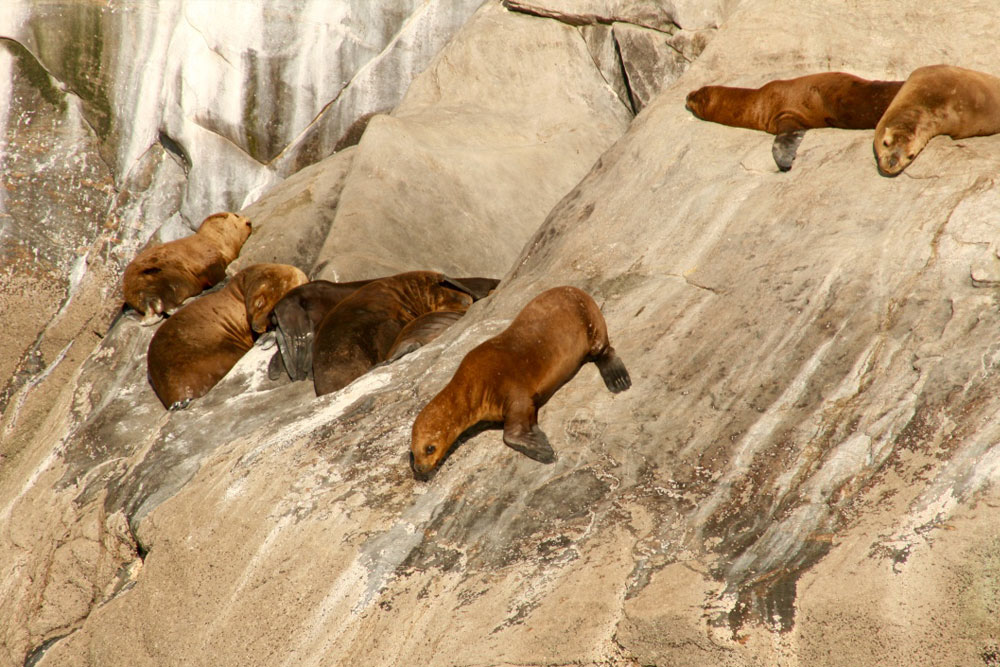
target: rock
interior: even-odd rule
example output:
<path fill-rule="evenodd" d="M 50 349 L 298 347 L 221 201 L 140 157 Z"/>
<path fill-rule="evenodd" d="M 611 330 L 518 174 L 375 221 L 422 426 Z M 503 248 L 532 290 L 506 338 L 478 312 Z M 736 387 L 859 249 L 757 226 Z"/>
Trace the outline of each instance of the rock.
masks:
<path fill-rule="evenodd" d="M 600 154 L 624 131 L 631 116 L 601 76 L 575 27 L 509 12 L 488 2 L 417 80 L 392 114 L 373 117 L 366 128 L 345 181 L 333 225 L 321 251 L 317 277 L 332 280 L 354 280 L 418 269 L 432 269 L 455 275 L 502 276 L 551 207 L 584 175 Z"/>
<path fill-rule="evenodd" d="M 691 67 L 657 95 L 568 191 L 556 197 L 511 263 L 501 287 L 430 345 L 317 400 L 306 383 L 268 383 L 268 351 L 255 347 L 204 400 L 179 413 L 160 412 L 143 379 L 143 350 L 152 332 L 126 320 L 101 339 L 74 337 L 66 362 L 21 391 L 0 425 L 0 564 L 5 603 L 0 609 L 0 649 L 11 664 L 38 658 L 38 664 L 471 664 L 978 664 L 999 655 L 995 636 L 1000 383 L 995 293 L 971 283 L 973 268 L 995 256 L 998 137 L 933 140 L 901 178 L 882 178 L 873 164 L 871 131 L 813 130 L 804 137 L 794 171 L 777 173 L 766 134 L 699 121 L 682 106 L 687 92 L 707 83 L 748 85 L 829 68 L 893 79 L 932 59 L 987 70 L 1000 56 L 986 0 L 961 0 L 954 12 L 928 16 L 915 1 L 862 3 L 845 12 L 822 1 L 752 0 L 735 8 Z M 478 167 L 505 187 L 519 178 L 467 149 L 520 121 L 528 138 L 541 127 L 578 128 L 551 106 L 587 80 L 531 68 L 515 71 L 493 45 L 530 35 L 564 55 L 590 52 L 579 28 L 537 16 L 504 17 L 488 4 L 467 26 L 477 39 L 463 33 L 426 74 L 394 113 L 374 117 L 351 157 L 327 241 L 344 221 L 386 218 L 399 234 L 411 199 L 438 213 L 465 205 L 481 230 L 493 204 L 515 196 L 469 188 L 467 199 L 454 199 L 464 170 Z M 559 283 L 586 288 L 603 308 L 612 342 L 632 375 L 632 389 L 612 396 L 589 364 L 547 402 L 539 417 L 559 457 L 543 466 L 504 446 L 495 427 L 471 431 L 428 484 L 413 481 L 406 462 L 410 427 L 417 412 L 447 382 L 467 351 L 504 327 L 533 295 Z M 335 159 L 270 194 L 261 210 L 289 211 L 289 229 L 313 239 L 302 225 L 310 206 L 332 210 L 340 164 Z M 547 104 L 536 109 L 523 99 L 476 107 L 451 91 L 484 97 L 482 79 L 509 77 Z M 441 171 L 403 168 L 418 154 Z M 366 222 L 377 245 L 397 237 Z M 428 251 L 421 237 L 399 252 Z M 861 48 L 876 26 L 879 49 Z M 461 234 L 458 216 L 440 222 Z M 610 109 L 625 108 L 608 88 Z M 970 32 L 967 16 L 986 17 Z"/>
<path fill-rule="evenodd" d="M 251 264 L 264 262 L 290 264 L 309 272 L 316 263 L 337 211 L 344 183 L 353 163 L 355 148 L 350 147 L 294 174 L 241 212 L 253 222 L 253 233 L 241 251 L 241 256 L 231 264 L 227 271 L 231 276 Z"/>

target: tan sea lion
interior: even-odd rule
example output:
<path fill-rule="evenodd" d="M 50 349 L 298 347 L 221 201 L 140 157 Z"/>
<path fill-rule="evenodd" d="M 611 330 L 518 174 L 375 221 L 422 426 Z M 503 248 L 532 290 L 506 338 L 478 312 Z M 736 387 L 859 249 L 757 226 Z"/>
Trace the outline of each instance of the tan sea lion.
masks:
<path fill-rule="evenodd" d="M 152 324 L 160 315 L 172 313 L 188 298 L 196 295 L 225 278 L 226 268 L 238 255 L 243 244 L 251 234 L 252 224 L 250 220 L 234 213 L 222 212 L 207 217 L 193 235 L 146 249 L 138 254 L 126 267 L 123 277 L 123 290 L 126 304 L 144 315 L 143 324 Z"/>
<path fill-rule="evenodd" d="M 774 80 L 756 89 L 720 86 L 707 86 L 691 92 L 686 98 L 686 107 L 698 118 L 731 126 L 760 130 L 776 135 L 771 153 L 780 171 L 789 171 L 806 130 L 827 127 L 846 129 L 873 129 L 902 86 L 903 81 L 872 81 L 842 72 L 825 72 L 784 80 Z"/>
<path fill-rule="evenodd" d="M 152 388 L 165 407 L 172 409 L 184 408 L 193 399 L 203 396 L 226 374 L 253 345 L 255 336 L 266 331 L 271 309 L 286 292 L 308 280 L 304 273 L 296 267 L 282 264 L 254 264 L 239 272 L 219 291 L 208 294 L 185 305 L 160 325 L 150 342 L 147 355 L 147 375 Z"/>
<path fill-rule="evenodd" d="M 405 325 L 424 314 L 444 310 L 466 310 L 475 300 L 489 292 L 471 288 L 440 273 L 429 271 L 415 271 L 382 278 L 362 287 L 344 299 L 325 316 L 317 328 L 313 341 L 313 379 L 317 396 L 339 390 L 384 360 L 397 337 Z"/>
<path fill-rule="evenodd" d="M 403 327 L 386 356 L 386 361 L 392 362 L 416 350 L 437 338 L 442 333 L 464 315 L 464 311 L 437 311 L 420 316 Z"/>
<path fill-rule="evenodd" d="M 536 460 L 547 463 L 554 460 L 555 454 L 544 433 L 537 425 L 537 410 L 589 360 L 596 364 L 608 389 L 616 394 L 632 386 L 629 374 L 609 342 L 605 320 L 598 306 L 587 293 L 574 287 L 564 286 L 547 290 L 530 301 L 503 332 L 479 345 L 466 355 L 449 383 L 420 412 L 412 427 L 411 464 L 415 477 L 425 478 L 441 461 L 457 438 L 468 428 L 482 421 L 504 421 L 503 441 L 510 447 Z"/>
<path fill-rule="evenodd" d="M 877 124 L 873 145 L 879 172 L 886 176 L 895 176 L 904 170 L 920 152 L 932 137 L 944 134 L 956 139 L 1000 133 L 1000 78 L 981 72 L 948 65 L 934 65 L 918 68 L 912 72 Z"/>

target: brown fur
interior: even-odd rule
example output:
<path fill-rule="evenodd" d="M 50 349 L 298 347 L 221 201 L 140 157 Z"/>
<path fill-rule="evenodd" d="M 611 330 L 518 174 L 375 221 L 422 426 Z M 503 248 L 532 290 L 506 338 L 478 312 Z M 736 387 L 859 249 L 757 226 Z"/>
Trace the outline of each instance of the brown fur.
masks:
<path fill-rule="evenodd" d="M 424 314 L 442 310 L 466 310 L 474 300 L 474 291 L 437 272 L 415 271 L 382 278 L 362 287 L 342 301 L 324 317 L 317 329 L 313 341 L 313 375 L 317 396 L 339 390 L 385 359 L 396 338 L 405 325 Z"/>
<path fill-rule="evenodd" d="M 312 376 L 312 349 L 314 334 L 323 317 L 345 298 L 372 280 L 339 283 L 323 280 L 314 280 L 289 291 L 278 303 L 272 311 L 272 317 L 278 349 L 275 354 L 280 356 L 281 364 L 293 381 L 304 380 Z"/>
<path fill-rule="evenodd" d="M 919 68 L 913 71 L 877 125 L 873 145 L 879 171 L 884 175 L 895 176 L 904 170 L 935 135 L 947 135 L 954 139 L 995 134 L 1000 132 L 1000 78 L 982 72 L 946 65 L 936 65 Z"/>
<path fill-rule="evenodd" d="M 537 410 L 589 360 L 596 363 L 608 388 L 614 392 L 626 390 L 631 383 L 628 373 L 609 342 L 605 320 L 594 300 L 584 291 L 564 285 L 545 291 L 526 305 L 505 331 L 475 347 L 466 355 L 450 382 L 428 403 L 415 420 L 412 430 L 411 465 L 416 476 L 425 476 L 437 466 L 461 433 L 481 421 L 504 421 L 504 443 L 537 460 L 548 462 L 555 458 L 543 432 L 537 426 Z"/>
<path fill-rule="evenodd" d="M 161 324 L 150 342 L 147 357 L 148 376 L 150 384 L 165 407 L 172 409 L 185 407 L 190 400 L 203 396 L 227 373 L 252 346 L 256 335 L 266 330 L 269 314 L 275 303 L 290 289 L 308 281 L 305 274 L 294 266 L 279 264 L 254 264 L 239 272 L 221 289 L 188 303 Z"/>
<path fill-rule="evenodd" d="M 431 342 L 464 315 L 465 310 L 460 311 L 437 311 L 420 316 L 403 327 L 386 356 L 387 361 L 394 361 Z"/>
<path fill-rule="evenodd" d="M 151 321 L 161 314 L 174 312 L 187 299 L 224 279 L 226 267 L 237 257 L 242 246 L 251 233 L 252 223 L 245 217 L 232 213 L 218 213 L 205 218 L 196 234 L 147 249 L 138 254 L 126 268 L 123 278 L 123 290 L 126 303 Z"/>
<path fill-rule="evenodd" d="M 827 72 L 785 80 L 772 81 L 757 89 L 716 86 L 706 86 L 687 95 L 686 106 L 699 118 L 727 125 L 765 131 L 775 135 L 772 147 L 773 157 L 780 171 L 788 171 L 794 162 L 799 145 L 807 129 L 827 127 L 847 129 L 873 129 L 903 83 L 899 81 L 871 81 L 841 72 Z"/>
<path fill-rule="evenodd" d="M 842 72 L 826 72 L 784 80 L 772 81 L 757 89 L 717 86 L 707 86 L 688 94 L 686 104 L 688 109 L 701 119 L 731 126 L 760 130 L 776 135 L 785 132 L 826 127 L 846 129 L 873 129 L 904 82 L 898 81 L 872 81 Z"/>

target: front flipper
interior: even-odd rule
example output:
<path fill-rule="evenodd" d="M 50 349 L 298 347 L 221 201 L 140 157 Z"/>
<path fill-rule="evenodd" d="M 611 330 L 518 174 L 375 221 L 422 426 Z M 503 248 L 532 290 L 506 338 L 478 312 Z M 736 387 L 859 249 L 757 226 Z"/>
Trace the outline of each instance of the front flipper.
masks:
<path fill-rule="evenodd" d="M 531 426 L 529 430 L 519 429 L 511 429 L 505 424 L 503 439 L 505 444 L 515 450 L 541 463 L 552 463 L 556 458 L 555 453 L 543 431 L 536 425 Z"/>
<path fill-rule="evenodd" d="M 791 169 L 793 162 L 796 157 L 797 150 L 807 130 L 802 129 L 780 132 L 775 137 L 772 147 L 772 155 L 780 171 L 785 172 Z"/>
<path fill-rule="evenodd" d="M 272 356 L 268 366 L 268 378 L 272 381 L 277 381 L 286 372 L 281 352 L 280 350 L 276 350 Z"/>

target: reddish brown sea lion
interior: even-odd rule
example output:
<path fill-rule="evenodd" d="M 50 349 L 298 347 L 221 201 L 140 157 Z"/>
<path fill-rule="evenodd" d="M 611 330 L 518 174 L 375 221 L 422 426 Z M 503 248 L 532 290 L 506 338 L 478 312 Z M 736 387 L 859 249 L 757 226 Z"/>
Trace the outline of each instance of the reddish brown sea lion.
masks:
<path fill-rule="evenodd" d="M 143 323 L 148 324 L 156 321 L 160 315 L 172 313 L 188 298 L 196 295 L 225 278 L 225 269 L 238 255 L 242 246 L 251 233 L 252 224 L 250 220 L 237 214 L 224 212 L 211 215 L 204 220 L 196 233 L 190 236 L 146 249 L 138 254 L 126 268 L 123 277 L 123 290 L 126 303 L 144 316 Z"/>
<path fill-rule="evenodd" d="M 325 316 L 317 328 L 313 341 L 313 378 L 317 397 L 338 390 L 386 359 L 389 350 L 405 325 L 424 314 L 444 310 L 465 311 L 481 293 L 440 273 L 428 271 L 414 271 L 379 279 L 363 287 L 344 299 Z"/>
<path fill-rule="evenodd" d="M 528 303 L 504 331 L 476 347 L 466 355 L 449 383 L 424 407 L 412 426 L 411 465 L 416 477 L 425 477 L 437 466 L 461 433 L 481 421 L 504 421 L 503 441 L 510 447 L 538 461 L 551 462 L 556 457 L 546 436 L 537 425 L 537 410 L 589 360 L 596 364 L 608 389 L 616 394 L 632 386 L 629 374 L 609 342 L 605 320 L 594 299 L 576 287 L 562 286 L 545 291 Z"/>
<path fill-rule="evenodd" d="M 416 350 L 437 338 L 442 333 L 464 315 L 464 311 L 437 311 L 420 316 L 403 327 L 386 356 L 386 361 L 392 362 Z"/>
<path fill-rule="evenodd" d="M 203 396 L 226 374 L 253 345 L 255 336 L 266 330 L 271 308 L 289 290 L 308 281 L 306 275 L 294 266 L 279 264 L 254 264 L 239 272 L 220 290 L 206 295 L 185 305 L 162 323 L 150 342 L 147 357 L 148 379 L 154 391 L 165 407 L 175 409 L 186 407 L 191 400 Z"/>
<path fill-rule="evenodd" d="M 784 172 L 791 168 L 798 147 L 806 130 L 827 127 L 846 129 L 873 129 L 902 86 L 903 81 L 872 81 L 842 72 L 826 72 L 785 80 L 772 81 L 757 89 L 717 86 L 706 86 L 687 95 L 686 106 L 698 118 L 731 126 L 760 130 L 776 135 L 772 148 L 772 154 L 779 169 Z"/>
<path fill-rule="evenodd" d="M 878 168 L 882 175 L 895 176 L 904 170 L 920 152 L 932 137 L 944 134 L 956 139 L 1000 133 L 1000 78 L 981 72 L 948 65 L 934 65 L 918 68 L 912 72 L 877 124 L 873 145 Z"/>

